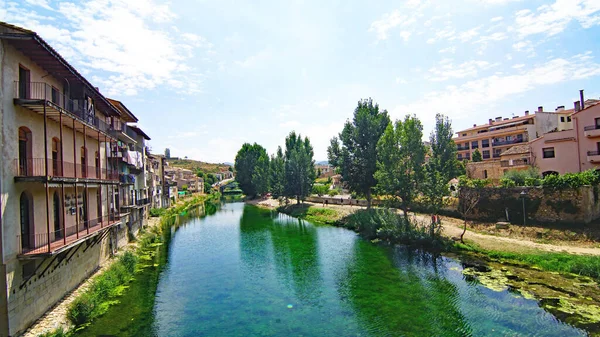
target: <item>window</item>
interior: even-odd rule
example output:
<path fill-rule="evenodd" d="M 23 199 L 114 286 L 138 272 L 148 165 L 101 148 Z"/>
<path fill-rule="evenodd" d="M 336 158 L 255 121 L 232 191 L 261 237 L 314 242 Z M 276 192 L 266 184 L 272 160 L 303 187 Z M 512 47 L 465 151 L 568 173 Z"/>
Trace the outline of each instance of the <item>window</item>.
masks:
<path fill-rule="evenodd" d="M 463 133 L 462 136 L 467 136 L 467 134 L 465 133 Z"/>
<path fill-rule="evenodd" d="M 565 122 L 565 117 L 563 116 L 561 116 L 560 119 L 561 122 Z"/>
<path fill-rule="evenodd" d="M 19 162 L 19 170 L 18 175 L 23 176 L 30 176 L 33 174 L 32 151 L 32 134 L 30 130 L 25 127 L 20 127 L 18 135 L 19 139 L 19 146 L 18 150 Z"/>
<path fill-rule="evenodd" d="M 54 176 L 61 176 L 62 174 L 61 170 L 60 151 L 61 146 L 60 145 L 60 141 L 58 138 L 54 137 L 52 140 L 52 171 Z"/>
<path fill-rule="evenodd" d="M 567 118 L 567 122 L 571 122 L 572 120 L 571 116 L 568 116 Z"/>
<path fill-rule="evenodd" d="M 52 87 L 51 96 L 52 102 L 56 104 L 60 104 L 60 96 L 58 88 Z"/>
<path fill-rule="evenodd" d="M 31 195 L 27 192 L 22 192 L 20 198 L 20 216 L 21 236 L 20 240 L 22 253 L 27 249 L 32 248 L 33 236 L 34 236 L 33 229 L 33 199 Z"/>
<path fill-rule="evenodd" d="M 478 147 L 478 141 L 473 141 L 471 144 L 472 149 L 477 149 Z"/>
<path fill-rule="evenodd" d="M 460 152 L 458 155 L 458 159 L 461 160 L 462 159 L 462 155 Z"/>
<path fill-rule="evenodd" d="M 482 158 L 485 159 L 489 159 L 490 157 L 490 152 L 489 150 L 486 150 L 482 151 Z"/>
<path fill-rule="evenodd" d="M 549 148 L 543 148 L 543 158 L 555 158 L 555 152 L 553 147 Z"/>
<path fill-rule="evenodd" d="M 87 150 L 85 147 L 81 147 L 81 169 L 82 177 L 87 177 Z"/>
<path fill-rule="evenodd" d="M 595 125 L 597 129 L 600 128 L 600 118 L 595 118 Z"/>
<path fill-rule="evenodd" d="M 488 148 L 489 146 L 489 139 L 485 139 L 481 141 L 482 145 L 482 148 Z"/>
<path fill-rule="evenodd" d="M 62 238 L 62 212 L 61 199 L 57 191 L 55 191 L 53 195 L 53 212 L 54 232 L 55 236 L 54 239 L 57 239 Z"/>
<path fill-rule="evenodd" d="M 29 99 L 30 97 L 30 70 L 20 65 L 19 68 L 19 76 L 18 97 L 21 99 Z"/>
<path fill-rule="evenodd" d="M 488 178 L 488 174 L 487 170 L 484 170 L 484 179 L 487 179 Z"/>

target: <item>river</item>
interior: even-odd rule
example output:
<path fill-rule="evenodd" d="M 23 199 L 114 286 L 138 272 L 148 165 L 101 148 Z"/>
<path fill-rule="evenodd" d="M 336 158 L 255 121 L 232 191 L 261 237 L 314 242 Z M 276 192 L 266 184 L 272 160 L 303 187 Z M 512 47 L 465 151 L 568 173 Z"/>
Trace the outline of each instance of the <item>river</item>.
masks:
<path fill-rule="evenodd" d="M 538 306 L 537 302 L 510 291 L 495 291 L 480 285 L 475 279 L 464 276 L 460 261 L 398 247 L 386 247 L 363 240 L 353 232 L 345 229 L 318 225 L 240 203 L 224 204 L 214 215 L 191 219 L 171 236 L 166 266 L 160 275 L 154 307 L 153 333 L 159 336 L 463 336 L 582 336 L 585 332 L 563 323 Z"/>

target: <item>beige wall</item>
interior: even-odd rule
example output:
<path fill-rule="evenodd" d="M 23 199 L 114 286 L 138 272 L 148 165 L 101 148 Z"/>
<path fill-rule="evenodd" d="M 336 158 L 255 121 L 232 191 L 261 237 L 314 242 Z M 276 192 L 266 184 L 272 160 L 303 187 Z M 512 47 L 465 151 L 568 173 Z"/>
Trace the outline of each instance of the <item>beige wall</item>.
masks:
<path fill-rule="evenodd" d="M 531 142 L 530 143 L 533 165 L 538 168 L 540 173 L 549 172 L 557 172 L 560 174 L 579 171 L 578 159 L 577 143 L 575 139 L 576 135 L 575 130 L 567 130 L 565 131 L 549 133 Z M 555 158 L 543 158 L 543 148 L 554 148 L 555 154 Z"/>
<path fill-rule="evenodd" d="M 14 161 L 18 156 L 18 127 L 27 126 L 32 132 L 32 158 L 44 158 L 43 117 L 13 104 L 15 95 L 15 82 L 18 78 L 18 65 L 22 64 L 30 70 L 31 82 L 45 82 L 54 86 L 62 92 L 61 81 L 54 79 L 43 70 L 3 40 L 0 40 L 0 100 L 0 130 L 1 134 L 0 161 L 2 228 L 2 263 L 0 271 L 6 269 L 6 287 L 0 291 L 0 315 L 7 309 L 8 313 L 10 334 L 15 335 L 22 331 L 99 266 L 110 255 L 109 248 L 110 236 L 91 248 L 91 240 L 82 243 L 79 249 L 74 248 L 68 251 L 69 255 L 75 252 L 70 259 L 41 258 L 32 263 L 42 264 L 40 272 L 51 263 L 44 275 L 37 275 L 23 285 L 23 269 L 30 261 L 17 259 L 19 244 L 17 237 L 20 233 L 19 197 L 25 189 L 31 193 L 33 200 L 33 222 L 37 233 L 46 232 L 46 191 L 43 183 L 14 182 Z M 64 161 L 73 162 L 72 130 L 67 127 L 63 129 Z M 97 217 L 96 196 L 97 187 L 90 186 L 88 199 L 90 219 Z M 51 121 L 48 125 L 48 154 L 51 159 L 51 139 L 60 135 L 58 123 Z M 88 166 L 95 166 L 94 156 L 98 143 L 89 137 L 86 141 L 88 149 Z M 79 149 L 83 144 L 83 135 L 79 132 L 76 137 L 76 160 L 79 164 Z M 51 187 L 48 203 L 50 216 L 53 217 L 52 206 L 52 196 L 57 187 Z M 67 226 L 74 223 L 76 216 L 66 215 L 65 220 Z M 115 230 L 114 241 L 123 236 L 122 231 Z M 65 185 L 65 193 L 73 190 L 72 186 Z M 2 333 L 2 317 L 0 317 L 0 336 Z M 107 195 L 103 192 L 103 200 L 106 201 Z M 2 304 L 4 300 L 8 301 L 6 306 Z M 103 202 L 103 209 L 106 213 L 106 207 Z"/>

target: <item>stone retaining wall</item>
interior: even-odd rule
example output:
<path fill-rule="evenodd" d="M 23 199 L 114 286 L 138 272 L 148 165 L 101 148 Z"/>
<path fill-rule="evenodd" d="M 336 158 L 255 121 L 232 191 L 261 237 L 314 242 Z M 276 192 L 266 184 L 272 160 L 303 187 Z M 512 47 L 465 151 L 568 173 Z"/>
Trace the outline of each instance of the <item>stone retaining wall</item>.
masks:
<path fill-rule="evenodd" d="M 568 223 L 587 223 L 600 218 L 600 201 L 598 197 L 598 187 L 584 186 L 579 188 L 559 189 L 536 187 L 492 188 L 480 188 L 481 198 L 471 218 L 490 221 L 505 220 L 508 212 L 509 221 L 513 223 L 523 223 L 523 199 L 520 192 L 525 192 L 525 211 L 528 221 L 555 223 L 561 222 Z"/>

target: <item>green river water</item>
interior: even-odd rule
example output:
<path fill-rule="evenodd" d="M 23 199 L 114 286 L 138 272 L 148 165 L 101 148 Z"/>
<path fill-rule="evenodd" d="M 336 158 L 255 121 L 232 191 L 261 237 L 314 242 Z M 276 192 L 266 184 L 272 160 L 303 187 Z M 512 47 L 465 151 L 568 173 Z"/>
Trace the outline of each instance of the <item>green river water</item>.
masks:
<path fill-rule="evenodd" d="M 226 203 L 213 214 L 205 217 L 191 217 L 167 236 L 167 244 L 156 248 L 163 251 L 163 261 L 153 261 L 151 266 L 131 284 L 131 288 L 109 312 L 79 334 L 86 336 L 378 336 L 585 336 L 586 332 L 562 322 L 538 306 L 537 301 L 524 298 L 516 292 L 491 290 L 478 283 L 476 279 L 463 276 L 461 261 L 399 247 L 389 247 L 374 244 L 345 229 L 318 225 L 240 203 Z"/>

